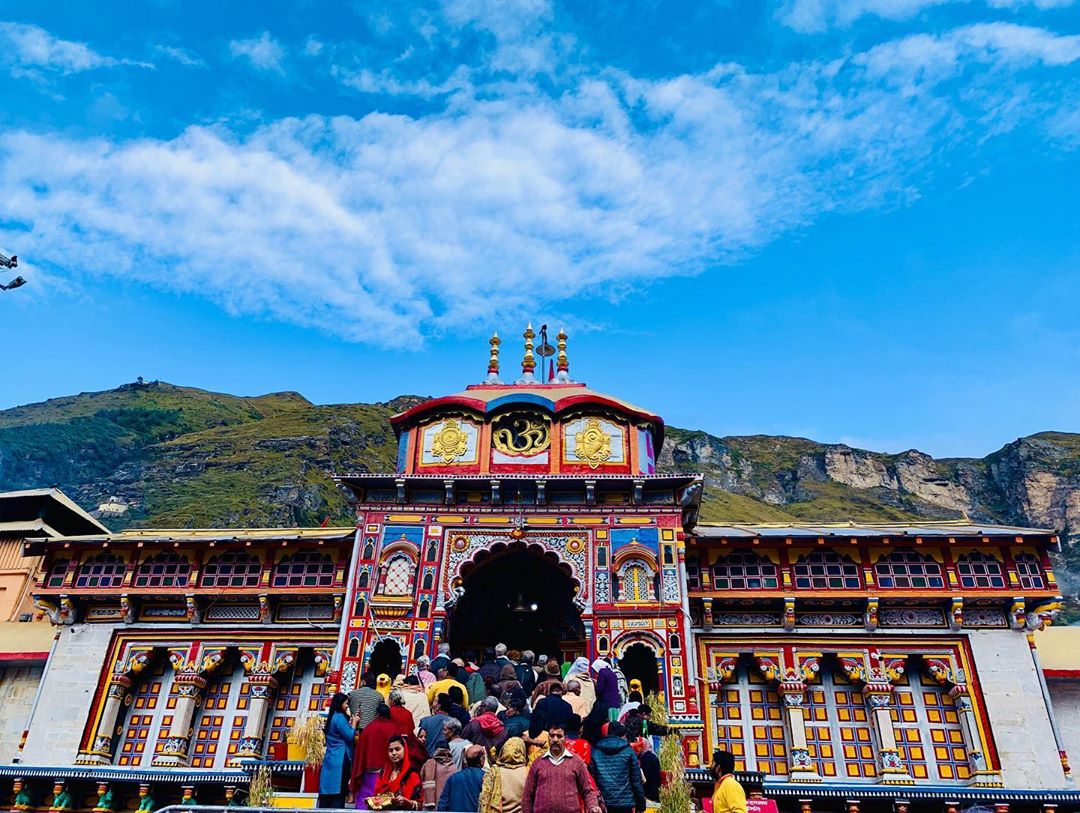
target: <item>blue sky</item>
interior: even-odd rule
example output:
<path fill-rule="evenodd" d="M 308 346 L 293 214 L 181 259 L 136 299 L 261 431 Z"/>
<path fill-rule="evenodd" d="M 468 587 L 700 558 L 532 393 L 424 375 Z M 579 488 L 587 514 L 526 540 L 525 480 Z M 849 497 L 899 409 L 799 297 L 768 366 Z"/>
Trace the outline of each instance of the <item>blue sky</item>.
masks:
<path fill-rule="evenodd" d="M 29 286 L 0 295 L 5 361 L 0 407 L 115 385 L 141 376 L 243 394 L 292 389 L 318 402 L 385 400 L 399 393 L 441 394 L 483 377 L 489 331 L 502 331 L 505 369 L 516 365 L 524 321 L 567 326 L 573 377 L 658 411 L 672 424 L 724 434 L 794 434 L 888 451 L 918 448 L 936 455 L 981 455 L 1031 431 L 1080 429 L 1080 200 L 1080 3 L 1069 0 L 831 0 L 559 3 L 547 0 L 447 0 L 424 3 L 157 3 L 0 3 L 0 251 L 19 254 Z"/>

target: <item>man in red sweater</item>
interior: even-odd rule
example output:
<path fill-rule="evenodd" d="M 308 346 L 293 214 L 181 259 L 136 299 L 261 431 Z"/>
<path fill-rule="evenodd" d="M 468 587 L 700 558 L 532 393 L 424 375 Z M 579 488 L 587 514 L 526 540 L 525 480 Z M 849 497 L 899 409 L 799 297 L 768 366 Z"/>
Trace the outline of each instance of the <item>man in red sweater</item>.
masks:
<path fill-rule="evenodd" d="M 548 752 L 536 759 L 529 770 L 524 787 L 521 805 L 522 813 L 580 813 L 583 809 L 588 813 L 601 813 L 599 799 L 591 781 L 585 764 L 580 758 L 566 750 L 564 726 L 560 723 L 551 725 L 548 729 Z"/>

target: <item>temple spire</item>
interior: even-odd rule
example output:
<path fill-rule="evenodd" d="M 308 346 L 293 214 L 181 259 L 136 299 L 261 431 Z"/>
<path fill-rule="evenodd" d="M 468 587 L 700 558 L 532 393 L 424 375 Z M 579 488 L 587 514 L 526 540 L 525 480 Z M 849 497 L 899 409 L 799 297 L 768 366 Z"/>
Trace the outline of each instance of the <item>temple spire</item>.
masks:
<path fill-rule="evenodd" d="M 501 342 L 496 331 L 489 340 L 490 348 L 489 364 L 485 381 L 488 384 L 499 384 L 503 383 L 499 376 L 499 346 Z"/>
<path fill-rule="evenodd" d="M 567 342 L 567 335 L 561 327 L 556 337 L 557 341 L 557 368 L 555 381 L 559 383 L 565 383 L 570 381 L 568 357 L 566 352 Z"/>
<path fill-rule="evenodd" d="M 527 327 L 523 335 L 525 342 L 525 351 L 522 363 L 522 377 L 516 382 L 520 384 L 524 383 L 528 384 L 535 383 L 534 371 L 536 366 L 535 358 L 533 353 L 535 333 L 530 322 Z"/>

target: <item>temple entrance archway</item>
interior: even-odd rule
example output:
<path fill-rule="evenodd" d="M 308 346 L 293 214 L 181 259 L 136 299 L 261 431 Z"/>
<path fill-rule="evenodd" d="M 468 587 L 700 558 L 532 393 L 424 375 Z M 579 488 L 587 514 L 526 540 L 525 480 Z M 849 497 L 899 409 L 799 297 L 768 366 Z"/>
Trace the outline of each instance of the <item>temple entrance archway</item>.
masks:
<path fill-rule="evenodd" d="M 399 643 L 391 638 L 384 638 L 375 643 L 369 658 L 367 669 L 375 675 L 386 674 L 392 679 L 402 672 L 402 655 Z"/>
<path fill-rule="evenodd" d="M 636 642 L 626 647 L 619 659 L 619 666 L 626 677 L 628 682 L 636 678 L 641 681 L 645 694 L 657 692 L 659 685 L 659 664 L 657 654 L 652 647 L 642 642 Z"/>
<path fill-rule="evenodd" d="M 501 642 L 510 648 L 563 657 L 584 652 L 585 632 L 580 613 L 574 605 L 575 583 L 570 574 L 570 568 L 553 556 L 522 544 L 480 553 L 474 561 L 463 566 L 461 571 L 464 593 L 449 613 L 445 638 L 454 653 L 477 652 Z"/>

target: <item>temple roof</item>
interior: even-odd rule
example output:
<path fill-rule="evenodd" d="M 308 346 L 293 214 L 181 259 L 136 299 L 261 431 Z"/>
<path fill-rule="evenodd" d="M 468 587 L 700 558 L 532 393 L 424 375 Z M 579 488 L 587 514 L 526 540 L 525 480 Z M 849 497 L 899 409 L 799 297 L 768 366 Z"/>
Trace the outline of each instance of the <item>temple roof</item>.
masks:
<path fill-rule="evenodd" d="M 698 524 L 692 531 L 694 536 L 705 539 L 772 537 L 776 538 L 869 537 L 893 538 L 900 537 L 1017 537 L 1050 537 L 1056 542 L 1056 530 L 976 523 L 966 520 L 908 523 L 871 523 L 781 524 L 777 523 L 759 524 Z"/>
<path fill-rule="evenodd" d="M 324 528 L 266 528 L 242 529 L 131 529 L 114 533 L 66 536 L 53 539 L 29 539 L 24 547 L 25 555 L 42 553 L 46 547 L 55 543 L 82 544 L 132 544 L 136 543 L 153 544 L 178 543 L 306 541 L 349 541 L 356 532 L 356 527 L 328 527 Z"/>
<path fill-rule="evenodd" d="M 429 412 L 455 407 L 470 409 L 485 415 L 512 404 L 526 404 L 549 410 L 554 413 L 585 405 L 607 407 L 654 425 L 658 433 L 658 440 L 662 438 L 663 420 L 657 415 L 619 398 L 590 389 L 584 383 L 557 383 L 549 384 L 532 383 L 528 384 L 481 384 L 471 385 L 461 392 L 428 400 L 392 417 L 391 421 L 397 433 Z"/>
<path fill-rule="evenodd" d="M 0 493 L 0 535 L 11 536 L 59 536 L 67 534 L 108 533 L 108 528 L 94 518 L 57 488 L 43 488 Z"/>

